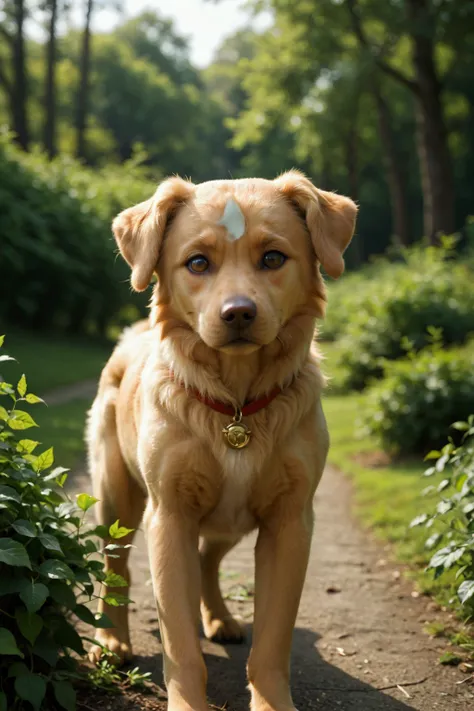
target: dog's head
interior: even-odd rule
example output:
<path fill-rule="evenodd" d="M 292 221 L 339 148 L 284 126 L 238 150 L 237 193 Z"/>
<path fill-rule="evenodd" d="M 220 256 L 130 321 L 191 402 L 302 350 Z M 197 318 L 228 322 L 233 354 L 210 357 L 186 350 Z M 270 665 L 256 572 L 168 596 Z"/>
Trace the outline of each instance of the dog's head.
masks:
<path fill-rule="evenodd" d="M 158 279 L 158 301 L 174 324 L 191 328 L 208 347 L 228 353 L 242 354 L 251 352 L 274 341 L 292 317 L 303 312 L 321 315 L 322 286 L 319 265 L 333 278 L 338 278 L 344 270 L 343 254 L 353 235 L 357 208 L 349 198 L 317 189 L 307 178 L 297 171 L 291 171 L 274 180 L 252 179 L 207 182 L 196 186 L 179 178 L 171 178 L 163 182 L 150 200 L 122 212 L 113 222 L 113 230 L 122 254 L 132 269 L 131 284 L 136 291 L 144 291 L 156 271 Z"/>

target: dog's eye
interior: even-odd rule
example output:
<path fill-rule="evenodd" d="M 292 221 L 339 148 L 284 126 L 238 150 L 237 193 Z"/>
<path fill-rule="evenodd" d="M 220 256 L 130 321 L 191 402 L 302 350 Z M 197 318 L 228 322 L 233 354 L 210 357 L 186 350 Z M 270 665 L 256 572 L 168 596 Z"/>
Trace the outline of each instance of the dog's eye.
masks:
<path fill-rule="evenodd" d="M 288 258 L 282 253 L 276 250 L 272 250 L 265 253 L 263 256 L 261 264 L 262 268 L 275 270 L 281 268 Z"/>
<path fill-rule="evenodd" d="M 209 268 L 210 264 L 206 257 L 202 255 L 197 255 L 188 260 L 186 265 L 189 270 L 193 273 L 200 274 L 206 272 Z"/>

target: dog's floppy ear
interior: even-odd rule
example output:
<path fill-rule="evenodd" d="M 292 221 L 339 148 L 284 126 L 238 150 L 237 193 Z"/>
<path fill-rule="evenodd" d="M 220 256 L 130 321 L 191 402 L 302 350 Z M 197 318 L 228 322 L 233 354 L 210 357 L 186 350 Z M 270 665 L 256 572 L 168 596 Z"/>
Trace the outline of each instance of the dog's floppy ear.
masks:
<path fill-rule="evenodd" d="M 144 291 L 150 282 L 158 261 L 159 253 L 168 220 L 172 217 L 178 207 L 190 197 L 194 189 L 194 185 L 178 177 L 172 177 L 161 183 L 152 198 L 125 210 L 118 215 L 113 222 L 112 229 L 121 253 L 132 269 L 131 284 L 135 291 Z"/>
<path fill-rule="evenodd" d="M 354 231 L 357 212 L 357 207 L 351 199 L 337 194 L 317 189 L 300 171 L 293 170 L 283 174 L 274 181 L 276 185 L 283 195 L 296 205 L 306 222 L 317 257 L 328 275 L 336 279 L 344 272 L 344 266 L 343 253 L 351 241 Z"/>

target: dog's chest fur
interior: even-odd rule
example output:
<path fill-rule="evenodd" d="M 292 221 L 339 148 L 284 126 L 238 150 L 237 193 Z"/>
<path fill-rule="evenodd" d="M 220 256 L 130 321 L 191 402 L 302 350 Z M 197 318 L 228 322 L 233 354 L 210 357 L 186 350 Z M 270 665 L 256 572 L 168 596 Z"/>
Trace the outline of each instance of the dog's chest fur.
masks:
<path fill-rule="evenodd" d="M 256 527 L 256 520 L 251 508 L 251 498 L 252 486 L 255 476 L 253 469 L 238 452 L 231 452 L 227 458 L 228 465 L 224 470 L 221 482 L 219 499 L 217 505 L 202 521 L 202 534 L 211 536 L 236 537 L 247 533 Z"/>

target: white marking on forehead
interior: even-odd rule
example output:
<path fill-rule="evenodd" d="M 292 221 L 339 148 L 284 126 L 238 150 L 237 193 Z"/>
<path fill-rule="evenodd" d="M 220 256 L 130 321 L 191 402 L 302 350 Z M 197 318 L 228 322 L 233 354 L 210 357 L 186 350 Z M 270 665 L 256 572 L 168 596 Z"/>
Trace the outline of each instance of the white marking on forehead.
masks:
<path fill-rule="evenodd" d="M 226 203 L 223 214 L 217 224 L 224 226 L 227 230 L 227 237 L 229 241 L 235 241 L 241 238 L 245 232 L 245 218 L 240 207 L 234 199 L 229 198 Z"/>

